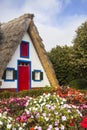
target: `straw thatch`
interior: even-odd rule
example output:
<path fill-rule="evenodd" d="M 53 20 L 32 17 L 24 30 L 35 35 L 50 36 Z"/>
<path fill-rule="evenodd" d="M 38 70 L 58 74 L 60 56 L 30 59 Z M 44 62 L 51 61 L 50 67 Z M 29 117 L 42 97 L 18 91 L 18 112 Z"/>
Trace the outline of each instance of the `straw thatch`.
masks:
<path fill-rule="evenodd" d="M 9 22 L 1 25 L 1 28 L 3 32 L 4 38 L 1 44 L 0 45 L 0 78 L 2 77 L 4 70 L 5 70 L 8 63 L 11 59 L 19 44 L 20 44 L 23 37 L 26 31 L 28 32 L 30 36 L 34 46 L 36 50 L 41 62 L 46 73 L 51 85 L 55 87 L 55 88 L 58 87 L 58 83 L 56 78 L 55 73 L 53 69 L 52 65 L 49 60 L 46 54 L 46 52 L 44 48 L 44 46 L 42 42 L 42 39 L 40 37 L 36 27 L 33 21 L 33 16 L 35 15 L 31 14 L 24 14 L 24 15 Z"/>

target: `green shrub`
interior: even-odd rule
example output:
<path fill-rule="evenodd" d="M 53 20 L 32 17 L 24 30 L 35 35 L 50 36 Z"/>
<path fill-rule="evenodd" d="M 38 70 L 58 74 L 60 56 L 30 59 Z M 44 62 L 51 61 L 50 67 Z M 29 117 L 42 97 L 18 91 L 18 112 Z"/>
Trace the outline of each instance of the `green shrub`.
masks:
<path fill-rule="evenodd" d="M 44 93 L 50 93 L 48 92 L 52 93 L 56 90 L 52 87 L 45 86 L 47 87 L 40 88 L 36 89 L 38 88 L 34 89 L 26 90 L 18 92 L 13 92 L 5 91 L 0 93 L 0 99 L 6 99 L 12 97 L 23 97 L 27 96 L 36 97 L 42 95 Z"/>
<path fill-rule="evenodd" d="M 23 97 L 27 96 L 36 97 L 42 95 L 43 93 L 47 93 L 48 92 L 52 93 L 56 90 L 52 87 L 49 87 L 47 86 L 43 88 L 37 88 L 39 89 L 35 88 L 37 89 L 33 89 L 21 91 L 17 93 L 17 97 Z"/>
<path fill-rule="evenodd" d="M 86 90 L 87 88 L 87 79 L 74 79 L 76 80 L 72 80 L 69 84 L 70 87 L 77 89 Z"/>
<path fill-rule="evenodd" d="M 2 99 L 6 98 L 5 99 L 10 97 L 10 92 L 9 91 L 5 91 L 0 93 L 0 98 Z"/>
<path fill-rule="evenodd" d="M 6 99 L 12 97 L 16 97 L 17 93 L 16 95 L 16 92 L 4 91 L 0 93 L 0 99 Z"/>

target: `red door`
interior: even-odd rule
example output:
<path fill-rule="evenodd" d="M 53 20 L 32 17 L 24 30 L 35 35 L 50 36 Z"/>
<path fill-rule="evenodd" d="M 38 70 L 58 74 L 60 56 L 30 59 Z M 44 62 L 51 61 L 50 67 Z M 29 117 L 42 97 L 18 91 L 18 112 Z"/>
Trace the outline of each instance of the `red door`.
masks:
<path fill-rule="evenodd" d="M 31 89 L 30 88 L 30 64 L 28 63 L 20 62 L 18 66 L 18 91 L 27 90 Z"/>

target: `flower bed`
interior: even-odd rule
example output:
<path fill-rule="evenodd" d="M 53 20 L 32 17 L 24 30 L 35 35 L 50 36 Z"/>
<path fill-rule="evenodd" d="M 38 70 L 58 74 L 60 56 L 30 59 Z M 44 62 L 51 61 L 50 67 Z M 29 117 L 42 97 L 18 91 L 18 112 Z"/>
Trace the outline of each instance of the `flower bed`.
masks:
<path fill-rule="evenodd" d="M 84 105 L 79 104 L 78 106 L 72 104 L 68 104 L 67 99 L 68 98 L 59 97 L 58 94 L 53 94 L 47 93 L 49 94 L 43 94 L 42 96 L 38 96 L 37 98 L 28 97 L 22 98 L 12 98 L 5 100 L 0 100 L 0 130 L 84 130 L 86 127 L 87 129 L 87 104 L 82 104 Z M 71 103 L 70 101 L 69 103 Z"/>
<path fill-rule="evenodd" d="M 59 95 L 61 97 L 66 99 L 67 101 L 67 103 L 75 105 L 80 105 L 81 103 L 86 104 L 87 104 L 87 91 L 83 93 L 79 90 L 76 90 L 66 86 L 62 86 L 64 87 L 60 86 L 62 87 L 58 88 L 58 90 L 56 90 L 57 95 Z"/>

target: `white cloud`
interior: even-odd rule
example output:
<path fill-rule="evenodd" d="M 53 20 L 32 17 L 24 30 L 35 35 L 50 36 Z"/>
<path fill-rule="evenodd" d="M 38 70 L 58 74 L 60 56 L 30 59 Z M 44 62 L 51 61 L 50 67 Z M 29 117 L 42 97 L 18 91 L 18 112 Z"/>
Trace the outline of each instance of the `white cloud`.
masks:
<path fill-rule="evenodd" d="M 23 12 L 30 12 L 34 13 L 36 17 L 35 20 L 40 23 L 47 24 L 48 23 L 49 24 L 53 22 L 54 21 L 55 21 L 54 17 L 61 12 L 62 6 L 62 2 L 59 0 L 46 0 L 40 1 L 42 0 L 35 0 L 37 1 L 34 0 L 30 1 L 26 0 L 24 5 L 22 9 Z"/>
<path fill-rule="evenodd" d="M 65 7 L 69 4 L 71 0 L 42 0 L 44 1 L 38 0 L 25 0 L 22 6 L 22 3 L 19 7 L 19 8 L 20 9 L 16 8 L 17 2 L 17 0 L 12 0 L 6 1 L 8 0 L 3 0 L 0 4 L 0 10 L 1 8 L 0 15 L 0 20 L 3 21 L 9 20 L 19 16 L 25 13 L 34 13 L 35 15 L 35 19 L 38 23 L 49 24 L 47 25 L 52 24 L 50 25 L 54 24 L 54 22 L 57 15 L 58 17 L 58 14 L 60 14 L 64 8 Z M 19 0 L 20 2 L 22 1 L 20 0 Z"/>
<path fill-rule="evenodd" d="M 1 9 L 0 14 L 0 22 L 6 22 L 14 18 L 19 16 L 20 14 L 20 10 L 16 10 L 18 9 L 14 8 L 14 5 L 12 5 L 12 0 L 7 0 L 9 1 L 3 0 L 0 4 L 0 11 Z"/>
<path fill-rule="evenodd" d="M 48 23 L 49 24 L 54 21 L 55 21 L 54 17 L 61 12 L 62 8 L 62 1 L 64 0 L 42 0 L 44 1 L 38 0 L 25 0 L 24 4 L 17 9 L 16 6 L 13 5 L 12 4 L 12 0 L 7 1 L 5 0 L 3 0 L 3 1 L 0 6 L 1 11 L 0 14 L 2 21 L 6 21 L 7 19 L 7 21 L 13 18 L 23 14 L 26 13 L 34 13 L 36 17 L 35 19 L 40 23 L 44 23 L 44 24 Z M 15 1 L 14 5 L 15 4 L 16 5 L 17 4 L 17 0 L 14 0 L 13 1 L 13 2 Z"/>
<path fill-rule="evenodd" d="M 74 37 L 75 33 L 75 31 L 77 28 L 77 27 L 81 25 L 81 23 L 85 21 L 87 17 L 87 16 L 79 16 L 77 15 L 69 17 L 65 17 L 61 25 L 61 22 L 59 25 L 55 26 L 56 20 L 58 20 L 58 16 L 68 5 L 73 0 L 42 0 L 44 1 L 38 0 L 25 0 L 25 1 L 22 6 L 21 4 L 19 9 L 14 6 L 12 2 L 13 1 L 17 2 L 17 0 L 12 0 L 6 1 L 8 0 L 3 0 L 0 4 L 0 20 L 1 22 L 5 22 L 21 15 L 25 13 L 34 13 L 35 17 L 34 19 L 35 23 L 38 27 L 38 29 L 43 40 L 44 45 L 45 43 L 46 50 L 49 50 L 57 45 L 61 45 L 62 46 L 66 44 L 69 45 L 71 45 L 71 42 Z M 86 0 L 82 0 L 84 1 Z"/>
<path fill-rule="evenodd" d="M 45 45 L 46 50 L 48 51 L 53 48 L 57 46 L 55 45 L 59 45 L 62 46 L 66 45 L 71 46 L 72 44 L 73 46 L 72 41 L 75 37 L 76 33 L 75 32 L 80 25 L 85 22 L 85 21 L 87 17 L 87 16 L 76 16 L 75 14 L 75 16 L 67 18 L 67 22 L 65 22 L 63 26 L 59 25 L 58 27 L 53 26 L 55 27 L 40 25 L 41 24 L 37 25 L 40 33 L 41 38 L 42 36 L 43 42 Z"/>

